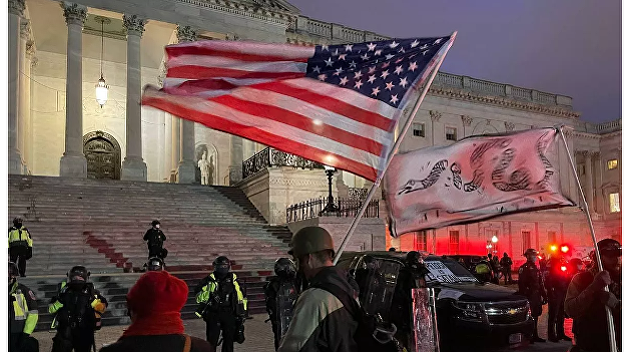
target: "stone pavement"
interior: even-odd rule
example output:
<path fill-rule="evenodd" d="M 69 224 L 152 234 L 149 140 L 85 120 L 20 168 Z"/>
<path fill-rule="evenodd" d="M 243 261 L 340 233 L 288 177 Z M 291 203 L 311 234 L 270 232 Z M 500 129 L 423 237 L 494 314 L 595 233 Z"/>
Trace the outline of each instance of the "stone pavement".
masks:
<path fill-rule="evenodd" d="M 235 352 L 274 352 L 273 337 L 271 330 L 270 323 L 263 323 L 267 319 L 267 315 L 253 315 L 253 319 L 248 320 L 245 324 L 245 329 L 246 341 L 243 345 L 235 344 Z M 96 345 L 98 350 L 105 344 L 109 344 L 114 342 L 121 336 L 124 326 L 106 326 L 96 333 Z M 518 351 L 536 351 L 559 352 L 567 352 L 571 345 L 570 342 L 563 341 L 558 343 L 547 342 L 545 343 L 538 343 L 518 349 Z M 205 323 L 201 320 L 184 320 L 184 324 L 186 329 L 186 333 L 199 338 L 205 339 Z M 54 332 L 41 331 L 32 335 L 40 341 L 40 352 L 50 352 L 52 347 L 52 339 Z M 541 337 L 546 338 L 547 306 L 544 306 L 544 312 L 540 320 L 540 325 L 539 329 Z M 571 336 L 570 329 L 567 325 L 565 332 Z M 505 351 L 514 351 L 506 349 Z"/>

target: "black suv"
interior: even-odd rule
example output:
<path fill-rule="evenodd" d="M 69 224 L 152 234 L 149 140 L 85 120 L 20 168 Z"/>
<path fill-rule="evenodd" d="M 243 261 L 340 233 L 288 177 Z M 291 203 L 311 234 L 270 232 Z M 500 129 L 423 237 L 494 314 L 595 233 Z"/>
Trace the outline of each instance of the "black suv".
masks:
<path fill-rule="evenodd" d="M 529 303 L 525 297 L 516 295 L 514 290 L 489 283 L 481 283 L 463 266 L 449 257 L 431 255 L 425 252 L 421 254 L 425 264 L 430 273 L 426 275 L 426 285 L 436 290 L 437 323 L 440 337 L 440 346 L 442 350 L 462 350 L 460 344 L 467 350 L 474 345 L 485 349 L 491 346 L 515 346 L 527 344 L 533 330 L 533 321 L 530 315 Z M 398 265 L 400 269 L 405 266 L 406 253 L 394 252 L 348 252 L 343 254 L 337 266 L 345 269 L 352 274 L 365 268 L 364 257 L 380 262 L 378 268 L 389 268 L 381 274 L 394 286 L 398 284 L 391 270 L 391 263 Z M 383 317 L 388 313 L 387 307 L 383 307 L 381 312 Z M 360 287 L 361 291 L 370 288 Z"/>

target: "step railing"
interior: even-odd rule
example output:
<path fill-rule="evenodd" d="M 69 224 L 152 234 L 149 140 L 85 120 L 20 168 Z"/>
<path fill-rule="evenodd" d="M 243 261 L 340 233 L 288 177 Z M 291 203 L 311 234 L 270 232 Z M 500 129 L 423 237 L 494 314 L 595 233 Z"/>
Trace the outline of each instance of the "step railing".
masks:
<path fill-rule="evenodd" d="M 267 147 L 243 162 L 242 167 L 242 175 L 243 179 L 256 174 L 269 167 L 276 167 L 283 166 L 306 169 L 323 169 L 323 165 L 319 163 L 312 161 L 303 158 L 289 153 L 283 152 L 273 148 Z"/>

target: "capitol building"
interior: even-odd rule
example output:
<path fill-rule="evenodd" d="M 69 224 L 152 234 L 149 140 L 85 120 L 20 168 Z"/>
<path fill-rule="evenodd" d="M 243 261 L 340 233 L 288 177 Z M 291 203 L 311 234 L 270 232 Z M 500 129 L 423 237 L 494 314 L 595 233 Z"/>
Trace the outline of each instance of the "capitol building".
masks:
<path fill-rule="evenodd" d="M 207 40 L 249 40 L 310 46 L 384 40 L 384 35 L 306 17 L 285 0 L 82 0 L 76 2 L 45 0 L 9 0 L 8 48 L 9 174 L 68 178 L 88 178 L 157 183 L 199 184 L 240 187 L 270 225 L 287 225 L 293 232 L 306 225 L 319 225 L 331 229 L 337 241 L 347 229 L 352 217 L 317 217 L 309 207 L 328 194 L 328 179 L 322 166 L 242 138 L 217 131 L 140 104 L 142 89 L 147 84 L 160 86 L 165 76 L 164 46 L 184 41 Z M 594 124 L 581 121 L 570 96 L 502 83 L 440 71 L 402 143 L 402 151 L 453 143 L 467 136 L 523 130 L 564 124 L 570 155 L 576 162 L 578 176 L 593 218 L 598 238 L 621 238 L 621 120 L 614 116 L 602 116 L 608 123 Z M 440 254 L 487 253 L 488 244 L 498 253 L 507 252 L 518 260 L 526 247 L 545 249 L 549 244 L 569 243 L 576 248 L 592 246 L 585 214 L 577 207 L 505 216 L 488 221 L 414 233 L 392 240 L 388 234 L 385 201 L 379 198 L 350 244 L 348 250 L 383 250 L 391 246 L 401 250 L 425 250 Z M 358 203 L 372 183 L 350 173 L 339 171 L 333 175 L 333 195 L 349 204 Z M 559 172 L 564 193 L 580 204 L 578 189 L 569 164 L 568 153 L 562 150 Z"/>

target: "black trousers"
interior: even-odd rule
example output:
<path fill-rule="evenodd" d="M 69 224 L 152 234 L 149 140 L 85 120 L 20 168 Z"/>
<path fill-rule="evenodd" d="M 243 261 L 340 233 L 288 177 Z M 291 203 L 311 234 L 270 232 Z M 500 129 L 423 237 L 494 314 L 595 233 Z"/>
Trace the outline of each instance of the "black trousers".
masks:
<path fill-rule="evenodd" d="M 234 337 L 236 333 L 236 318 L 232 310 L 228 311 L 209 312 L 207 316 L 206 325 L 206 336 L 207 340 L 213 347 L 217 347 L 220 333 L 222 330 L 222 338 L 223 336 L 221 352 L 233 352 L 234 348 Z"/>
<path fill-rule="evenodd" d="M 148 259 L 155 257 L 160 257 L 161 259 L 161 252 L 163 247 L 159 245 L 148 246 L 149 253 L 148 257 L 150 258 Z"/>
<path fill-rule="evenodd" d="M 270 321 L 272 325 L 272 328 L 274 336 L 274 343 L 276 352 L 278 350 L 281 339 L 281 333 L 280 329 L 281 329 L 280 325 L 276 319 L 278 318 L 274 316 L 272 316 Z"/>
<path fill-rule="evenodd" d="M 555 290 L 549 294 L 548 307 L 548 312 L 549 316 L 548 321 L 548 335 L 549 339 L 553 339 L 560 338 L 565 336 L 564 327 L 564 317 L 565 319 L 564 308 L 565 292 Z"/>
<path fill-rule="evenodd" d="M 507 284 L 513 281 L 512 279 L 511 272 L 511 267 L 509 267 L 503 269 L 503 274 L 505 282 L 505 284 Z"/>
<path fill-rule="evenodd" d="M 83 329 L 71 329 L 68 327 L 64 327 L 58 326 L 57 333 L 53 339 L 52 352 L 90 352 L 94 343 L 94 331 Z"/>
<path fill-rule="evenodd" d="M 26 259 L 28 248 L 23 246 L 16 246 L 9 249 L 10 261 L 15 263 L 18 268 L 20 276 L 24 277 L 26 269 Z"/>

